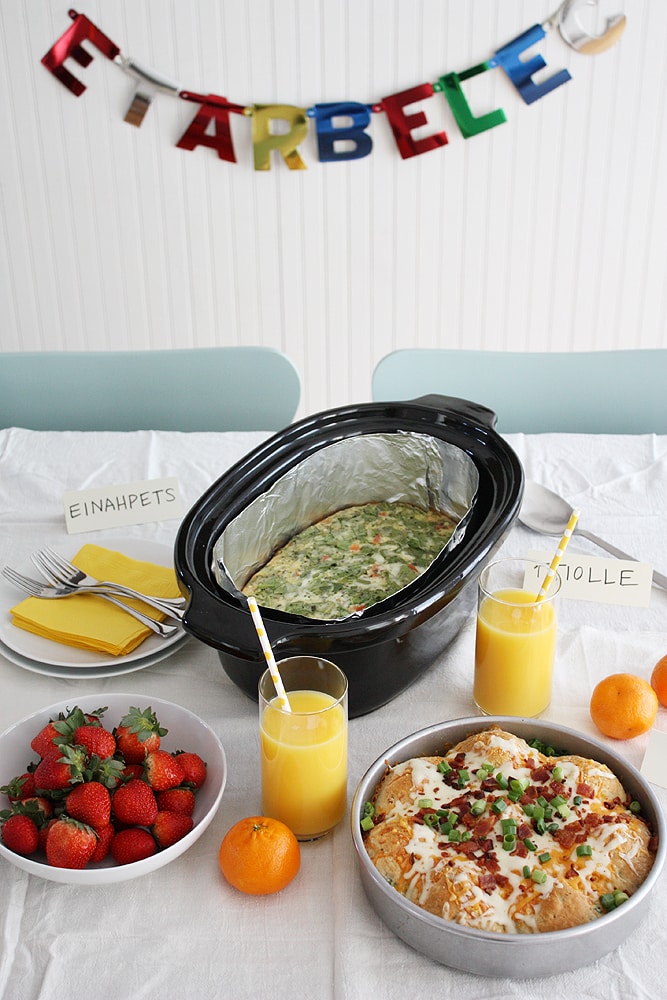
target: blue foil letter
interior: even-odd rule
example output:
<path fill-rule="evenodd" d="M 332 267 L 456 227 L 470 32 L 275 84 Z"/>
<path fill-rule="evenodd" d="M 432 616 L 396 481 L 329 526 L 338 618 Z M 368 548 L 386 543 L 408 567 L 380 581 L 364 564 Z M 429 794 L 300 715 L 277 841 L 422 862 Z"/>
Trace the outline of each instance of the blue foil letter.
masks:
<path fill-rule="evenodd" d="M 371 116 L 369 108 L 363 104 L 352 102 L 314 104 L 312 113 L 315 120 L 320 162 L 357 159 L 369 155 L 372 149 L 372 139 L 364 130 L 370 124 Z M 344 140 L 352 143 L 354 148 L 341 150 L 335 150 L 335 143 Z M 351 126 L 335 126 L 332 121 L 337 118 L 351 119 Z"/>
<path fill-rule="evenodd" d="M 537 24 L 497 51 L 494 56 L 514 85 L 525 102 L 529 105 L 572 78 L 568 70 L 562 70 L 539 84 L 533 82 L 532 75 L 547 65 L 540 54 L 523 61 L 519 55 L 545 37 L 545 32 L 541 25 Z"/>

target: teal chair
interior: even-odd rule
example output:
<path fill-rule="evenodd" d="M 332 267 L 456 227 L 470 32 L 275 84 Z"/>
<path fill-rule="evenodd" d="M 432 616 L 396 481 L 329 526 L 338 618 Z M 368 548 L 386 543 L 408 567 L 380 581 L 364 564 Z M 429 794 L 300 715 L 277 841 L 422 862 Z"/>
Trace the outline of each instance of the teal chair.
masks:
<path fill-rule="evenodd" d="M 103 352 L 25 352 L 0 354 L 0 427 L 14 426 L 38 430 L 104 430 L 127 431 L 141 429 L 189 431 L 280 430 L 293 420 L 300 400 L 301 384 L 298 372 L 289 358 L 272 348 L 242 346 L 164 350 Z"/>
<path fill-rule="evenodd" d="M 374 401 L 404 400 L 434 394 L 463 398 L 486 406 L 497 414 L 497 430 L 503 433 L 526 432 L 667 433 L 667 349 L 649 349 L 561 353 L 434 349 L 403 349 L 388 354 L 375 367 L 372 378 L 372 397 Z"/>

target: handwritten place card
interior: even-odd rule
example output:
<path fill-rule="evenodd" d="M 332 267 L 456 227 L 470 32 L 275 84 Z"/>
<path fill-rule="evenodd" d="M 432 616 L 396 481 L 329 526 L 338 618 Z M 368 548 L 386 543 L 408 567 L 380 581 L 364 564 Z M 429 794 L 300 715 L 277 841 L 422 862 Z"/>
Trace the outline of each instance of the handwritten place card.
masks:
<path fill-rule="evenodd" d="M 665 767 L 665 761 L 667 761 L 667 733 L 653 728 L 649 734 L 648 743 L 640 770 L 643 776 L 649 781 L 662 787 L 667 787 L 667 771 Z"/>
<path fill-rule="evenodd" d="M 561 579 L 561 596 L 570 599 L 639 607 L 648 607 L 650 603 L 653 570 L 650 565 L 629 560 L 609 559 L 575 553 L 568 547 L 558 568 Z M 553 552 L 530 551 L 527 557 L 548 565 L 553 557 Z M 527 576 L 525 584 L 540 587 L 543 581 L 546 570 L 534 573 L 532 580 Z"/>
<path fill-rule="evenodd" d="M 184 511 L 178 480 L 174 478 L 164 478 L 105 486 L 86 490 L 65 492 L 63 499 L 66 524 L 68 533 L 73 534 L 102 529 L 179 518 Z"/>

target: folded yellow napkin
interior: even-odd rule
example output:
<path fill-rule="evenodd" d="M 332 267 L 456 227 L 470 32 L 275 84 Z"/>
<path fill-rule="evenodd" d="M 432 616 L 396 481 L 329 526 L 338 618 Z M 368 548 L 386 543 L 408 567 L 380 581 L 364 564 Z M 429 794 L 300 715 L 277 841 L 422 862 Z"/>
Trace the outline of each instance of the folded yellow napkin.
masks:
<path fill-rule="evenodd" d="M 59 643 L 121 656 L 130 652 L 154 632 L 125 612 L 97 595 L 76 595 L 61 599 L 43 599 L 30 597 L 11 608 L 13 625 Z M 159 597 L 179 597 L 180 593 L 173 569 L 133 559 L 122 554 L 93 544 L 85 544 L 71 561 L 79 568 L 98 580 L 121 583 L 143 593 Z M 162 620 L 165 616 L 141 601 L 126 601 L 157 620 Z"/>

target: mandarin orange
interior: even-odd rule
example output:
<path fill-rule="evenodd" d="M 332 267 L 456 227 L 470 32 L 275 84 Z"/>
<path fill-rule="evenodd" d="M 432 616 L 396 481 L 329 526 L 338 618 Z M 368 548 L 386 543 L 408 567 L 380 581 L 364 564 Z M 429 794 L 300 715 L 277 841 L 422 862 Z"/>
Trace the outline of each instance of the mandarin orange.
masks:
<path fill-rule="evenodd" d="M 647 732 L 655 721 L 658 709 L 658 698 L 656 692 L 644 678 L 628 673 L 616 673 L 606 677 L 597 684 L 593 691 L 589 706 L 591 718 L 597 727 L 604 735 L 616 739 L 630 739 Z"/>
<path fill-rule="evenodd" d="M 292 830 L 283 823 L 270 817 L 254 816 L 240 820 L 229 829 L 220 846 L 218 860 L 222 873 L 230 884 L 242 892 L 254 895 L 272 894 L 281 890 L 296 876 L 300 866 L 300 851 L 299 844 Z"/>
<path fill-rule="evenodd" d="M 651 685 L 656 693 L 659 701 L 663 707 L 667 707 L 667 653 L 656 664 L 652 672 L 651 679 Z"/>

